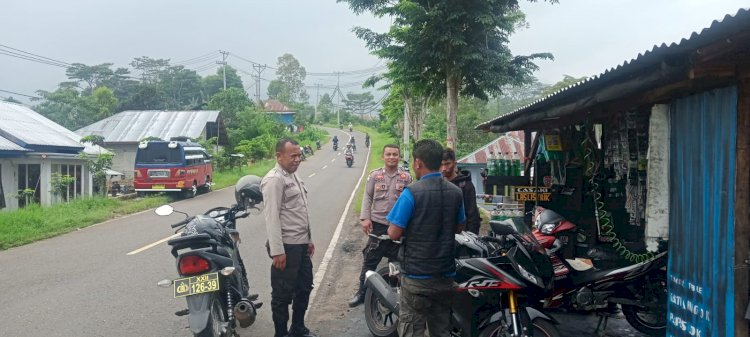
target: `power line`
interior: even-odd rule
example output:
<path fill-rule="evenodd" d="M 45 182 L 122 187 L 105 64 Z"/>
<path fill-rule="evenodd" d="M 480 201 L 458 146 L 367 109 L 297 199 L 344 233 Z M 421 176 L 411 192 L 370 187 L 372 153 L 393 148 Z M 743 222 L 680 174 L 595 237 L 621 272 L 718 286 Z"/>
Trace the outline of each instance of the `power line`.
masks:
<path fill-rule="evenodd" d="M 22 53 L 37 58 L 48 61 L 49 62 L 61 64 L 66 66 L 70 66 L 72 64 L 43 56 L 29 52 L 15 48 L 6 45 L 0 44 L 0 47 Z"/>
<path fill-rule="evenodd" d="M 217 56 L 219 52 L 218 50 L 203 55 L 188 59 L 180 61 L 175 62 L 175 64 L 185 65 L 186 64 L 200 63 L 202 61 L 194 62 L 194 61 L 198 60 L 202 60 L 206 58 L 213 57 Z"/>
<path fill-rule="evenodd" d="M 49 61 L 42 59 L 17 53 L 10 51 L 4 50 L 0 50 L 0 54 L 10 56 L 16 58 L 34 62 L 42 64 L 45 64 L 59 67 L 64 68 L 69 68 L 66 65 Z"/>
<path fill-rule="evenodd" d="M 0 92 L 3 92 L 16 95 L 22 96 L 35 99 L 41 99 L 41 97 L 28 95 L 16 92 L 0 89 Z"/>

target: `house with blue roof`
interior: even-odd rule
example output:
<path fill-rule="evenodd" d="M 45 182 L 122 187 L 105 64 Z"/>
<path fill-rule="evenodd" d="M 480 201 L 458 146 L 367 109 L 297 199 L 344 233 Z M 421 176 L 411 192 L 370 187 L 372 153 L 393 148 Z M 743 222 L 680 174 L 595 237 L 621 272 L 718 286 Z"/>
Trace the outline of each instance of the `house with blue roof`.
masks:
<path fill-rule="evenodd" d="M 0 211 L 21 208 L 33 203 L 38 203 L 45 206 L 55 203 L 93 195 L 93 175 L 85 165 L 86 159 L 81 157 L 81 154 L 93 156 L 108 151 L 92 144 L 83 144 L 79 141 L 81 137 L 29 108 L 23 105 L 7 102 L 0 102 Z M 73 181 L 65 191 L 54 192 L 52 187 L 53 177 L 58 175 L 72 177 Z"/>

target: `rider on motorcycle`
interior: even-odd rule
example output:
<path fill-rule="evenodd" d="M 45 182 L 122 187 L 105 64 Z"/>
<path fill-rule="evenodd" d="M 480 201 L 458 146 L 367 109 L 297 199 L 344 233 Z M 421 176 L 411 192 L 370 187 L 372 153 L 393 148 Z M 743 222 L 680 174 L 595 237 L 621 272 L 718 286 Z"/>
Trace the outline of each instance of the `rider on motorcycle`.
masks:
<path fill-rule="evenodd" d="M 348 145 L 351 145 L 352 149 L 352 150 L 356 152 L 356 145 L 355 138 L 352 136 L 350 139 L 350 144 Z"/>
<path fill-rule="evenodd" d="M 369 133 L 366 133 L 365 138 L 365 143 L 366 147 L 369 147 L 370 143 L 370 138 Z"/>
<path fill-rule="evenodd" d="M 349 131 L 352 132 L 353 130 L 353 126 L 351 122 L 350 122 L 348 126 L 349 127 Z"/>

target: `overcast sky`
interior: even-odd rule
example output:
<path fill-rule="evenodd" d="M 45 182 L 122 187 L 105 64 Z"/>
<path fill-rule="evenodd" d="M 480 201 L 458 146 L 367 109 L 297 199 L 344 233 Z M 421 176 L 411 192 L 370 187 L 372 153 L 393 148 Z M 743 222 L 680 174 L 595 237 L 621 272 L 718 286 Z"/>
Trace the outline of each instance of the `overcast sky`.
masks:
<path fill-rule="evenodd" d="M 70 63 L 95 64 L 109 62 L 125 67 L 134 57 L 168 58 L 177 63 L 222 49 L 255 62 L 275 65 L 277 57 L 284 53 L 292 53 L 309 72 L 322 73 L 367 69 L 381 64 L 350 31 L 353 26 L 365 26 L 381 32 L 388 28 L 390 20 L 352 14 L 346 5 L 330 0 L 1 0 L 0 5 L 0 44 Z M 565 74 L 578 77 L 594 75 L 634 57 L 656 44 L 676 42 L 749 4 L 746 0 L 561 0 L 559 4 L 520 2 L 530 26 L 512 37 L 511 48 L 514 53 L 552 52 L 556 60 L 538 62 L 541 68 L 536 75 L 544 83 L 555 83 Z M 37 89 L 52 90 L 65 79 L 65 69 L 0 55 L 0 89 L 33 95 Z M 335 83 L 335 77 L 310 76 L 306 82 L 312 87 L 317 83 L 327 86 Z M 209 65 L 220 58 L 188 65 L 204 75 L 214 72 Z M 249 72 L 253 69 L 251 63 L 230 56 L 229 64 Z M 358 83 L 368 74 L 342 77 L 341 83 Z M 250 76 L 242 75 L 249 92 L 254 93 Z M 308 88 L 311 99 L 316 99 L 316 89 Z M 262 77 L 273 78 L 273 70 L 267 70 Z M 354 86 L 341 91 L 362 91 Z M 18 96 L 0 92 L 0 97 Z M 261 93 L 265 97 L 265 84 Z"/>

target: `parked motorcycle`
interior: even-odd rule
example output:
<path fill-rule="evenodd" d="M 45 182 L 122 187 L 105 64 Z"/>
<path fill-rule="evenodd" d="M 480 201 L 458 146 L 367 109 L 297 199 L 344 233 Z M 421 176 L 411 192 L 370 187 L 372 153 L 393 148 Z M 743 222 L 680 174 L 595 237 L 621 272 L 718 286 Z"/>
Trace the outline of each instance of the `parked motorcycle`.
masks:
<path fill-rule="evenodd" d="M 263 201 L 260 186 L 261 178 L 256 176 L 245 176 L 238 181 L 235 187 L 235 197 L 237 204 L 227 207 L 212 208 L 202 215 L 188 216 L 182 221 L 170 226 L 182 235 L 168 241 L 172 254 L 176 259 L 177 270 L 180 278 L 173 280 L 168 279 L 158 282 L 159 287 L 172 287 L 175 298 L 185 298 L 187 302 L 187 309 L 174 313 L 179 316 L 187 315 L 190 330 L 196 337 L 209 337 L 234 336 L 237 326 L 245 328 L 250 326 L 255 322 L 257 311 L 263 303 L 257 300 L 258 294 L 250 294 L 246 269 L 239 254 L 238 245 L 240 241 L 236 225 L 238 219 L 246 217 L 253 211 L 259 211 L 258 206 Z M 156 209 L 155 213 L 161 216 L 167 216 L 177 211 L 167 204 Z"/>
<path fill-rule="evenodd" d="M 607 270 L 601 270 L 585 265 L 581 266 L 574 260 L 566 260 L 561 253 L 561 249 L 565 246 L 567 234 L 576 232 L 576 225 L 549 209 L 538 207 L 533 234 L 547 251 L 554 269 L 555 285 L 545 302 L 544 308 L 554 308 L 571 309 L 587 311 L 606 310 L 612 305 L 619 304 L 626 319 L 637 331 L 653 336 L 664 336 L 666 332 L 667 312 L 667 279 L 666 268 L 668 255 L 666 249 L 641 262 L 619 268 Z M 606 315 L 604 325 L 601 329 L 606 329 Z"/>
<path fill-rule="evenodd" d="M 346 163 L 349 168 L 351 168 L 353 164 L 354 158 L 353 154 L 349 153 L 348 152 L 345 156 Z"/>
<path fill-rule="evenodd" d="M 555 326 L 555 320 L 527 304 L 540 300 L 533 294 L 545 292 L 552 275 L 551 270 L 539 270 L 533 261 L 544 252 L 533 237 L 524 238 L 509 227 L 495 224 L 495 233 L 500 233 L 500 237 L 479 237 L 467 231 L 455 236 L 456 243 L 457 269 L 455 281 L 458 285 L 454 297 L 451 313 L 452 337 L 518 337 L 522 336 L 547 337 L 561 336 Z M 365 319 L 370 332 L 376 337 L 397 337 L 398 315 L 400 307 L 399 300 L 399 264 L 391 262 L 388 267 L 375 272 L 369 271 L 366 276 Z"/>

